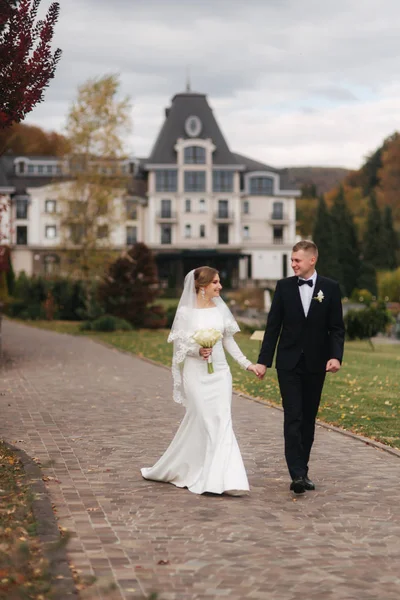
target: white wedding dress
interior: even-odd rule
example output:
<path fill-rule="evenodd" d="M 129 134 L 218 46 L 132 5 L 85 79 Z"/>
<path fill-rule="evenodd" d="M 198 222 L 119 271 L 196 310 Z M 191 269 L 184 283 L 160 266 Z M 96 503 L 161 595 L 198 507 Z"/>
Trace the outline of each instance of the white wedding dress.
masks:
<path fill-rule="evenodd" d="M 192 341 L 186 350 L 182 373 L 182 386 L 185 399 L 186 413 L 174 438 L 164 454 L 153 467 L 141 469 L 142 476 L 146 479 L 173 483 L 178 487 L 187 487 L 191 492 L 199 494 L 210 492 L 220 494 L 224 492 L 249 490 L 249 484 L 238 444 L 232 427 L 231 412 L 232 390 L 232 377 L 223 348 L 245 369 L 251 364 L 243 354 L 234 340 L 229 323 L 224 322 L 224 316 L 217 307 L 207 309 L 191 309 L 190 314 L 190 329 L 194 331 L 201 329 L 215 328 L 223 334 L 222 340 L 215 344 L 212 354 L 214 373 L 208 374 L 207 363 L 199 354 L 200 346 Z"/>

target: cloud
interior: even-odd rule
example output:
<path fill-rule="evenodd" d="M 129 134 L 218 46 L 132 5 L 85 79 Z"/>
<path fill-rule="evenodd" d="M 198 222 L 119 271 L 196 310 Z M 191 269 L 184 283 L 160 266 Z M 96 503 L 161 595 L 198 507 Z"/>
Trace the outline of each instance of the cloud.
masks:
<path fill-rule="evenodd" d="M 112 72 L 121 74 L 121 94 L 129 94 L 133 100 L 134 133 L 131 142 L 133 151 L 139 155 L 148 154 L 163 120 L 163 110 L 175 93 L 183 90 L 188 66 L 194 90 L 206 93 L 231 147 L 235 150 L 276 165 L 317 164 L 358 167 L 364 156 L 398 127 L 399 117 L 396 101 L 400 79 L 398 72 L 398 56 L 400 33 L 400 6 L 396 0 L 382 0 L 378 5 L 375 0 L 338 0 L 332 4 L 317 0 L 248 0 L 244 3 L 221 0 L 168 0 L 112 0 L 69 0 L 62 5 L 54 43 L 63 49 L 63 57 L 46 96 L 46 102 L 38 107 L 28 119 L 45 127 L 61 128 L 70 104 L 76 95 L 77 86 L 89 78 Z M 42 12 L 51 0 L 42 0 Z"/>

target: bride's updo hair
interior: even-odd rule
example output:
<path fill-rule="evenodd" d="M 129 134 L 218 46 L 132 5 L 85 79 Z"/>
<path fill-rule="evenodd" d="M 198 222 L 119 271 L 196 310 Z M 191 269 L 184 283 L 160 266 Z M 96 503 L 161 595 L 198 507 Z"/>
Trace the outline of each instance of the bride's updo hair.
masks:
<path fill-rule="evenodd" d="M 194 275 L 196 293 L 203 287 L 207 287 L 219 273 L 216 269 L 207 266 L 203 266 L 196 269 L 195 268 Z"/>

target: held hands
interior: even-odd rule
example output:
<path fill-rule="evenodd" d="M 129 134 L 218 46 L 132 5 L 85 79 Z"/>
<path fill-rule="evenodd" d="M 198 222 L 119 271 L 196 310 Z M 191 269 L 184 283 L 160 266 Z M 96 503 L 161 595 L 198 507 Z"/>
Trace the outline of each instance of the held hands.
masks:
<path fill-rule="evenodd" d="M 246 369 L 249 371 L 253 372 L 260 380 L 264 378 L 267 368 L 266 366 L 261 364 L 257 364 L 257 365 L 252 364 Z M 199 353 L 203 360 L 207 361 L 210 356 L 212 355 L 212 348 L 200 348 Z"/>
<path fill-rule="evenodd" d="M 330 359 L 327 363 L 326 368 L 326 372 L 328 372 L 335 373 L 339 371 L 341 367 L 339 360 L 335 359 Z"/>
<path fill-rule="evenodd" d="M 264 376 L 266 372 L 267 368 L 265 365 L 257 364 L 256 365 L 252 364 L 246 369 L 250 371 L 254 372 L 257 377 L 261 380 Z"/>

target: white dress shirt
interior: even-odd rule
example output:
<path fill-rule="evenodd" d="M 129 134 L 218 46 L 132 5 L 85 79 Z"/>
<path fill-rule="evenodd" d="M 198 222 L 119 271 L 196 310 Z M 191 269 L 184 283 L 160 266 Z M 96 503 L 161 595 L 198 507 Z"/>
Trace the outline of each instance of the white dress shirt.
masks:
<path fill-rule="evenodd" d="M 313 274 L 309 279 L 304 281 L 312 281 L 313 286 L 305 285 L 299 286 L 299 291 L 302 304 L 305 315 L 307 317 L 310 306 L 312 299 L 315 294 L 314 293 L 317 275 L 315 270 Z M 298 279 L 303 280 L 302 277 Z"/>

